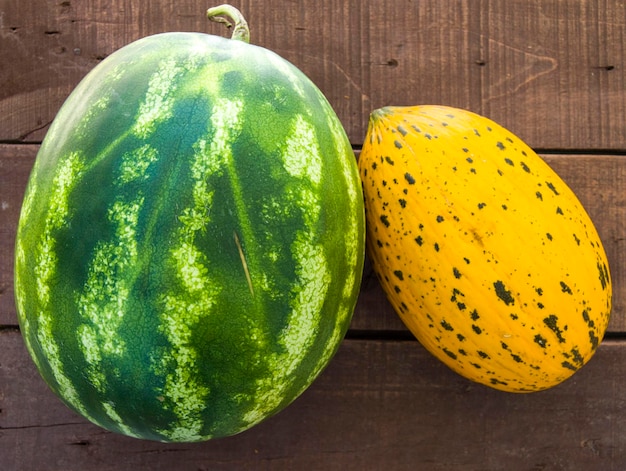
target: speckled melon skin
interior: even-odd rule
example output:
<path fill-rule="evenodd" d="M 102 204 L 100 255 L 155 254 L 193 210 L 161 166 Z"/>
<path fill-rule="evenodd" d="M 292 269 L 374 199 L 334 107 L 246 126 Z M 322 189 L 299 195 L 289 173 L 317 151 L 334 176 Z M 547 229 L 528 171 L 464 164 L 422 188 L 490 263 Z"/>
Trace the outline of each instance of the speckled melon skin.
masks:
<path fill-rule="evenodd" d="M 47 384 L 71 408 L 104 428 L 131 436 L 162 441 L 199 441 L 241 432 L 284 408 L 308 387 L 333 357 L 348 327 L 359 290 L 364 254 L 364 215 L 361 187 L 354 155 L 343 128 L 324 96 L 297 68 L 270 51 L 241 41 L 197 33 L 168 33 L 140 39 L 109 56 L 80 83 L 59 112 L 40 149 L 25 195 L 16 243 L 15 288 L 20 326 L 29 351 Z"/>
<path fill-rule="evenodd" d="M 368 252 L 388 298 L 403 321 L 427 349 L 456 372 L 472 380 L 500 390 L 515 392 L 538 391 L 557 385 L 577 371 L 592 357 L 603 337 L 609 321 L 612 289 L 607 258 L 595 227 L 573 192 L 541 158 L 517 137 L 489 119 L 464 110 L 431 105 L 411 107 L 389 107 L 373 111 L 359 163 L 365 198 Z"/>

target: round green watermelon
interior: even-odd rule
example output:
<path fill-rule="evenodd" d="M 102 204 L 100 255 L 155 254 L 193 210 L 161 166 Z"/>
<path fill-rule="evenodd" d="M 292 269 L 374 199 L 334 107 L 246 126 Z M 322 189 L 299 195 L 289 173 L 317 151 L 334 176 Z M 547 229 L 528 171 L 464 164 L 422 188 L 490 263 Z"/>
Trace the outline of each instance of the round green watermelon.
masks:
<path fill-rule="evenodd" d="M 15 290 L 20 327 L 28 349 L 45 382 L 70 408 L 108 430 L 140 438 L 162 441 L 198 441 L 239 433 L 286 407 L 312 383 L 334 355 L 348 328 L 359 291 L 364 255 L 364 210 L 355 157 L 340 121 L 319 89 L 297 68 L 269 50 L 246 43 L 246 25 L 239 20 L 233 40 L 200 33 L 167 33 L 143 38 L 110 55 L 83 79 L 59 111 L 39 151 L 24 198 L 16 241 Z"/>

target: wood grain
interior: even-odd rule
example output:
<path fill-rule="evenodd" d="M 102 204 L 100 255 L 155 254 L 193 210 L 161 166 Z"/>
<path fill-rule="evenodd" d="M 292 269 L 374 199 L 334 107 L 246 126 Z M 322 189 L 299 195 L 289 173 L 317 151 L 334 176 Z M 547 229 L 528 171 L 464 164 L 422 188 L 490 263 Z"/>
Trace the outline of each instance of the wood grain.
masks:
<path fill-rule="evenodd" d="M 0 447 L 3 470 L 77 470 L 245 470 L 457 470 L 590 470 L 617 471 L 626 468 L 626 435 L 620 432 L 626 417 L 626 398 L 615 379 L 626 375 L 626 344 L 606 341 L 588 365 L 563 384 L 545 392 L 524 395 L 504 393 L 473 384 L 451 372 L 413 341 L 346 341 L 325 372 L 297 401 L 276 416 L 238 436 L 197 444 L 161 444 L 130 439 L 104 431 L 70 412 L 44 385 L 27 355 L 17 332 L 1 332 L 0 351 L 8 353 L 12 363 L 0 362 Z"/>
<path fill-rule="evenodd" d="M 29 174 L 32 167 L 38 146 L 28 146 L 4 145 L 0 144 L 0 325 L 16 325 L 16 320 L 13 290 L 13 266 L 15 237 L 21 205 Z"/>
<path fill-rule="evenodd" d="M 303 70 L 327 95 L 355 144 L 361 144 L 370 111 L 381 106 L 435 103 L 467 108 L 490 117 L 519 135 L 533 147 L 547 149 L 626 149 L 626 113 L 625 86 L 626 5 L 619 1 L 535 0 L 353 0 L 253 1 L 233 1 L 245 14 L 251 26 L 253 43 L 276 51 Z M 59 107 L 79 80 L 105 57 L 131 41 L 150 34 L 176 30 L 228 35 L 220 25 L 210 24 L 204 17 L 205 6 L 191 0 L 171 0 L 79 1 L 3 0 L 0 27 L 0 80 L 0 142 L 39 142 Z"/>
<path fill-rule="evenodd" d="M 378 106 L 435 103 L 470 109 L 498 121 L 537 150 L 578 195 L 598 229 L 609 258 L 614 286 L 613 313 L 608 336 L 588 365 L 563 384 L 545 392 L 522 395 L 502 393 L 464 380 L 437 361 L 414 340 L 390 307 L 368 263 L 350 333 L 326 371 L 296 402 L 270 420 L 238 436 L 197 444 L 164 444 L 135 440 L 104 431 L 71 412 L 45 386 L 28 355 L 17 326 L 13 292 L 14 239 L 23 193 L 39 145 L 56 113 L 75 85 L 106 56 L 139 37 L 166 31 L 200 31 L 228 37 L 229 32 L 203 18 L 207 5 L 190 0 L 28 0 L 0 0 L 0 471 L 245 470 L 511 470 L 623 471 L 626 467 L 625 401 L 626 347 L 626 3 L 616 0 L 232 0 L 248 18 L 254 43 L 278 52 L 305 72 L 329 98 L 357 150 L 364 136 L 369 113 Z"/>

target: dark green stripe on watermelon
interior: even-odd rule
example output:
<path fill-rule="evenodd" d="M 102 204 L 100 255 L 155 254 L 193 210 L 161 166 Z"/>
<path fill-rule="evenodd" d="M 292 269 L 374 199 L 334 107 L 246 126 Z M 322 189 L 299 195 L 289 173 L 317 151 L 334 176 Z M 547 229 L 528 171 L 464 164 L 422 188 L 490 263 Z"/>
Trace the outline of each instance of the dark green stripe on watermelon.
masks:
<path fill-rule="evenodd" d="M 278 411 L 298 396 L 328 363 L 348 327 L 358 292 L 363 261 L 364 225 L 361 192 L 354 157 L 342 127 L 319 90 L 295 68 L 267 50 L 239 42 L 201 34 L 173 33 L 143 39 L 110 56 L 80 84 L 61 110 L 40 150 L 24 201 L 16 249 L 16 298 L 25 341 L 45 380 L 69 406 L 103 427 L 130 435 L 157 440 L 192 441 L 237 433 Z"/>

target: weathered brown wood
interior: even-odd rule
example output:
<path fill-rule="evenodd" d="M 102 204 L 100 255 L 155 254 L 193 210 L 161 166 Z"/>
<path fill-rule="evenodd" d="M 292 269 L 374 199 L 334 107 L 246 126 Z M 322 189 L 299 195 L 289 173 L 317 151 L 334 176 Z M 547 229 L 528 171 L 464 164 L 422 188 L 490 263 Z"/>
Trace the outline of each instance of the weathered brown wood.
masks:
<path fill-rule="evenodd" d="M 0 326 L 16 324 L 15 308 L 13 292 L 13 266 L 15 237 L 21 204 L 29 173 L 34 161 L 38 146 L 30 146 L 4 145 L 0 144 Z"/>
<path fill-rule="evenodd" d="M 623 156 L 597 155 L 544 155 L 545 159 L 576 192 L 597 226 L 609 258 L 614 286 L 614 303 L 613 316 L 610 327 L 611 332 L 626 332 L 626 160 Z M 14 238 L 22 199 L 28 176 L 34 160 L 38 145 L 0 145 L 0 325 L 16 325 L 16 320 L 12 284 Z M 361 330 L 405 330 L 389 305 L 370 267 L 366 266 L 361 294 L 352 327 Z"/>
<path fill-rule="evenodd" d="M 625 148 L 626 129 L 623 124 L 626 120 L 625 78 L 624 58 L 626 54 L 626 5 L 621 1 L 587 1 L 583 2 L 563 0 L 537 1 L 509 1 L 485 0 L 480 3 L 484 13 L 481 18 L 481 55 L 485 65 L 481 85 L 481 112 L 514 131 L 536 147 L 553 147 L 552 142 L 558 142 L 560 148 Z"/>
<path fill-rule="evenodd" d="M 618 382 L 626 373 L 626 342 L 604 342 L 591 362 L 565 383 L 545 392 L 523 395 L 502 393 L 467 381 L 453 373 L 423 350 L 417 342 L 345 341 L 328 368 L 301 397 L 278 415 L 239 436 L 197 444 L 163 444 L 136 440 L 105 432 L 69 411 L 45 386 L 30 361 L 17 332 L 0 332 L 0 386 L 0 462 L 6 470 L 120 471 L 141 469 L 160 470 L 280 470 L 284 469 L 331 470 L 517 470 L 620 471 L 626 468 L 626 435 L 620 431 L 626 418 L 626 397 Z"/>
<path fill-rule="evenodd" d="M 272 49 L 293 62 L 317 83 L 336 109 L 354 144 L 362 143 L 369 111 L 381 106 L 438 103 L 467 108 L 493 118 L 537 148 L 585 148 L 626 149 L 626 66 L 626 6 L 620 1 L 533 0 L 423 0 L 415 3 L 384 0 L 305 0 L 300 2 L 277 0 L 272 2 L 232 1 L 245 12 L 251 26 L 253 43 Z M 152 33 L 176 30 L 202 31 L 228 36 L 221 26 L 209 24 L 202 13 L 207 6 L 191 0 L 139 1 L 79 1 L 2 0 L 0 22 L 0 141 L 39 141 L 65 98 L 78 81 L 102 59 L 129 42 Z"/>
<path fill-rule="evenodd" d="M 626 469 L 626 435 L 620 431 L 626 417 L 623 381 L 626 376 L 626 187 L 626 3 L 615 0 L 439 0 L 402 1 L 382 0 L 233 0 L 250 21 L 253 42 L 278 52 L 302 69 L 327 95 L 356 147 L 362 142 L 370 110 L 383 106 L 437 103 L 467 108 L 494 119 L 536 148 L 561 152 L 543 156 L 578 195 L 599 230 L 611 264 L 615 301 L 609 337 L 588 365 L 563 384 L 545 392 L 523 395 L 507 394 L 476 385 L 451 372 L 414 341 L 391 308 L 368 265 L 350 333 L 326 371 L 293 405 L 264 423 L 238 436 L 206 443 L 178 445 L 139 441 L 108 433 L 76 416 L 49 391 L 34 368 L 17 328 L 13 292 L 13 247 L 21 200 L 38 145 L 62 103 L 80 79 L 109 54 L 135 39 L 154 33 L 177 30 L 202 31 L 227 37 L 227 31 L 203 18 L 206 6 L 190 0 L 94 0 L 88 1 L 0 0 L 0 470 L 190 470 L 373 469 L 408 470 L 550 470 L 621 471 Z"/>

